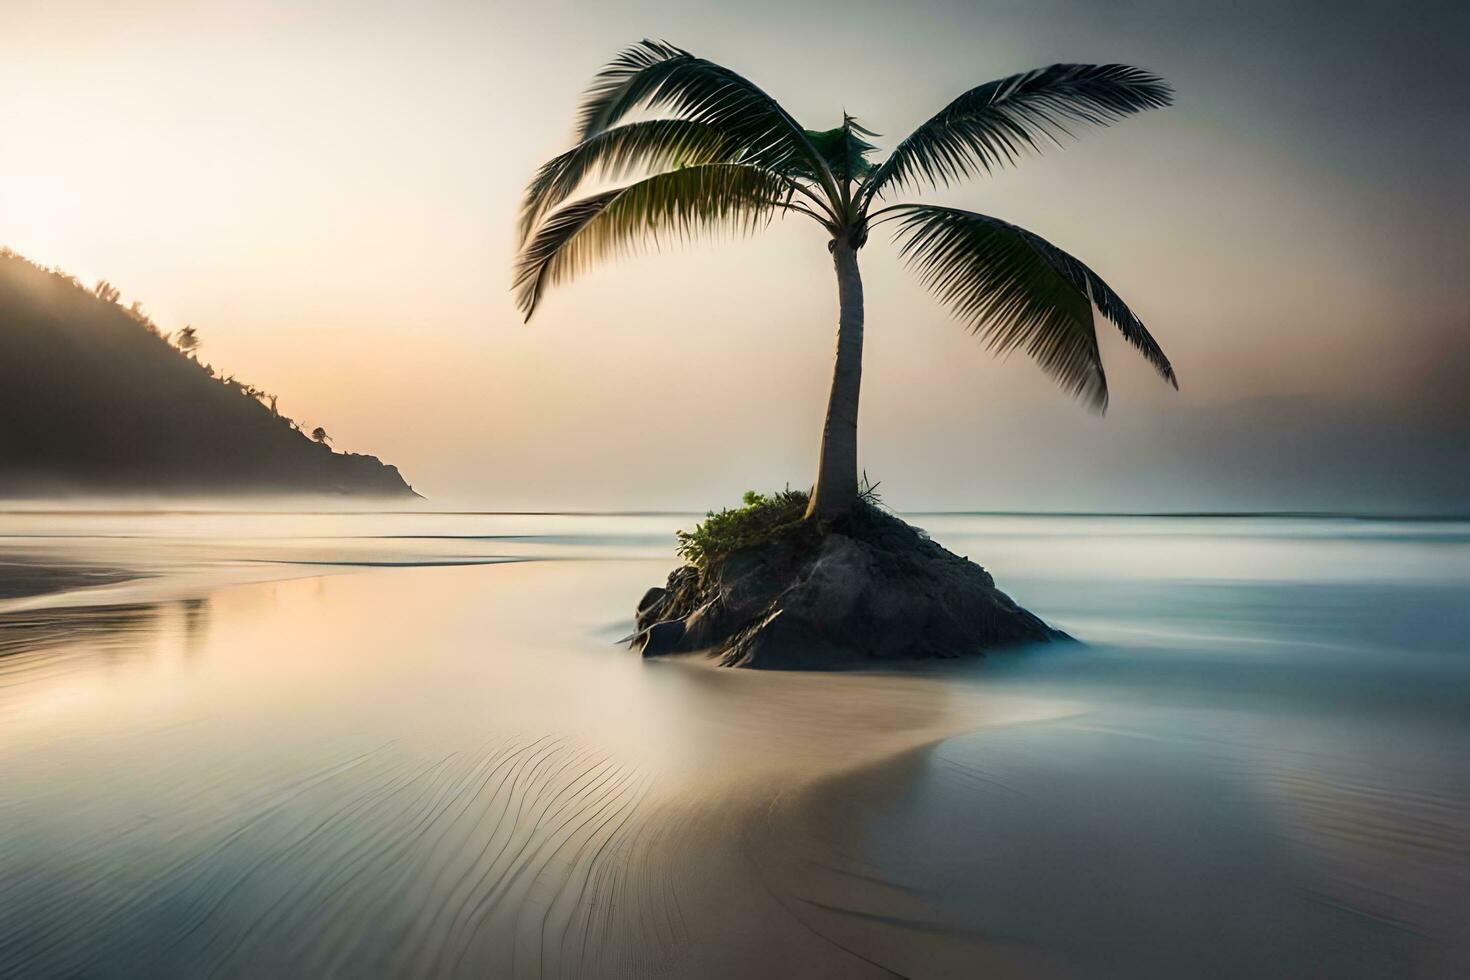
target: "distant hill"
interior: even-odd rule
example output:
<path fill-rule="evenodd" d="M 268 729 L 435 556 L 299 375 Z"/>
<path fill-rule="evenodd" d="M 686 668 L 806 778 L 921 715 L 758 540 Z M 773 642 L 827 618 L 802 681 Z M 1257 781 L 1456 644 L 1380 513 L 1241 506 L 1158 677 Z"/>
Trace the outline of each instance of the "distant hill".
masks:
<path fill-rule="evenodd" d="M 91 289 L 58 270 L 47 270 L 0 248 L 0 497 L 30 497 L 57 494 L 240 494 L 285 493 L 413 496 L 397 469 L 371 456 L 333 452 L 323 431 L 311 435 L 274 410 L 275 396 L 216 372 L 196 359 L 198 336 L 186 327 L 169 340 L 135 304 L 127 309 L 117 304 L 118 291 L 103 281 Z"/>

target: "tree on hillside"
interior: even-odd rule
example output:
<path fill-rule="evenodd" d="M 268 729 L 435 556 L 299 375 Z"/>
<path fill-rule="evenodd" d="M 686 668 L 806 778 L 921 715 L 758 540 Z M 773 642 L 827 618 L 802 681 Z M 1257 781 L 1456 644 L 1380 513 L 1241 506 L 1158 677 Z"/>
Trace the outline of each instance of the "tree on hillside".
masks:
<path fill-rule="evenodd" d="M 736 72 L 665 43 L 644 41 L 625 50 L 596 76 L 579 110 L 575 147 L 544 163 L 525 192 L 521 218 L 521 248 L 514 279 L 518 305 L 528 320 L 550 286 L 565 282 L 600 259 L 710 230 L 755 231 L 775 216 L 798 215 L 817 222 L 826 234 L 838 281 L 839 317 L 836 361 L 808 518 L 845 513 L 858 499 L 857 430 L 865 304 L 857 257 L 875 227 L 889 224 L 902 256 L 943 303 L 996 353 L 1024 350 L 1067 390 L 1101 412 L 1107 403 L 1107 383 L 1100 357 L 1094 307 L 1176 388 L 1172 365 L 1137 316 L 1091 268 L 1041 237 L 998 218 L 952 207 L 890 202 L 897 191 L 939 187 L 1006 166 L 1070 134 L 1076 124 L 1106 124 L 1143 110 L 1170 105 L 1172 91 L 1158 76 L 1127 65 L 1060 64 L 995 80 L 963 93 L 903 139 L 881 163 L 869 159 L 875 134 L 844 112 L 840 126 L 822 131 L 806 130 L 774 99 Z M 586 182 L 620 181 L 640 172 L 648 176 L 565 203 Z"/>
<path fill-rule="evenodd" d="M 183 353 L 192 357 L 198 349 L 201 343 L 195 328 L 186 324 L 173 338 L 175 346 Z"/>
<path fill-rule="evenodd" d="M 317 426 L 310 434 L 312 439 L 318 443 L 326 445 L 330 443 L 330 437 L 322 426 Z"/>
<path fill-rule="evenodd" d="M 116 303 L 120 296 L 120 290 L 105 280 L 100 280 L 95 284 L 93 292 L 96 296 L 104 302 L 109 303 Z"/>

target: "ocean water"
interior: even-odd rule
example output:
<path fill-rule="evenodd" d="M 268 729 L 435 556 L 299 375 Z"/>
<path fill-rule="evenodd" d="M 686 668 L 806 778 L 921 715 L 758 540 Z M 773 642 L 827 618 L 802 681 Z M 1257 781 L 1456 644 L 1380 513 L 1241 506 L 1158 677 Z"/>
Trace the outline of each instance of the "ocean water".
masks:
<path fill-rule="evenodd" d="M 0 513 L 0 976 L 1304 977 L 1463 977 L 1470 937 L 1470 521 L 1326 517 L 1148 517 L 906 514 L 943 544 L 984 564 L 1018 601 L 1084 642 L 896 670 L 823 675 L 715 670 L 699 660 L 644 662 L 621 646 L 638 596 L 673 568 L 672 530 L 697 518 L 674 514 L 319 513 L 52 509 Z"/>

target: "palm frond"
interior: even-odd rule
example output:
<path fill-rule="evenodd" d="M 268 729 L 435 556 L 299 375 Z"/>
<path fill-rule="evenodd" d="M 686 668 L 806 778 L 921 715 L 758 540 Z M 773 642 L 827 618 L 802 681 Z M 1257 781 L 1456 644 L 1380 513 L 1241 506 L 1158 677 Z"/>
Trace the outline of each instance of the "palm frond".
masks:
<path fill-rule="evenodd" d="M 532 233 L 537 222 L 551 209 L 570 197 L 583 182 L 594 177 L 610 180 L 624 179 L 636 170 L 653 171 L 673 167 L 718 162 L 738 162 L 745 149 L 719 128 L 703 123 L 680 119 L 659 119 L 630 123 L 599 132 L 544 164 L 528 186 L 523 199 L 520 221 L 520 235 L 522 242 Z"/>
<path fill-rule="evenodd" d="M 925 283 L 991 349 L 1003 354 L 1021 348 L 1066 390 L 1100 412 L 1107 408 L 1107 383 L 1099 352 L 1093 306 L 1117 327 L 1167 381 L 1177 387 L 1177 380 L 1169 361 L 1137 316 L 1099 276 L 1077 259 L 1036 235 L 999 219 L 953 208 L 908 204 L 894 206 L 902 255 Z"/>
<path fill-rule="evenodd" d="M 679 118 L 702 123 L 721 129 L 732 141 L 746 148 L 746 159 L 777 169 L 795 156 L 803 159 L 807 167 L 821 171 L 825 166 L 800 125 L 771 96 L 736 72 L 666 43 L 646 40 L 627 48 L 597 74 L 579 109 L 577 139 L 579 143 L 603 132 L 636 110 L 666 111 Z"/>
<path fill-rule="evenodd" d="M 862 137 L 878 135 L 860 124 L 852 117 L 844 113 L 843 125 L 830 130 L 806 132 L 808 140 L 825 161 L 830 172 L 842 183 L 867 177 L 876 170 L 876 165 L 866 158 L 877 147 Z M 817 179 L 817 175 L 805 168 L 800 160 L 793 160 L 789 170 L 793 175 Z"/>
<path fill-rule="evenodd" d="M 602 259 L 652 245 L 657 248 L 665 236 L 685 240 L 697 232 L 724 229 L 745 234 L 763 225 L 772 215 L 790 205 L 791 184 L 784 178 L 757 167 L 740 164 L 712 163 L 678 169 L 573 202 L 550 214 L 521 251 L 514 278 L 517 304 L 528 321 L 548 287 L 569 280 Z"/>
<path fill-rule="evenodd" d="M 1141 69 L 1125 65 L 1058 64 L 986 83 L 961 95 L 903 140 L 868 183 L 868 198 L 881 194 L 885 185 L 916 186 L 923 182 L 942 186 L 1013 162 L 1026 153 L 1039 151 L 1041 140 L 1061 145 L 1061 136 L 1071 136 L 1068 123 L 1103 125 L 1144 110 L 1172 104 L 1172 90 L 1160 77 Z"/>

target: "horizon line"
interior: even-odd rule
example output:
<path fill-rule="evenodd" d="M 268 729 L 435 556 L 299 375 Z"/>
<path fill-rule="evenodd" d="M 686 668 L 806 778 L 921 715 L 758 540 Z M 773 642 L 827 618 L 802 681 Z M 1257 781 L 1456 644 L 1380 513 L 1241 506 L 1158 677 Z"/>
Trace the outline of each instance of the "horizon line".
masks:
<path fill-rule="evenodd" d="M 291 514 L 304 516 L 379 515 L 460 516 L 518 516 L 699 517 L 713 512 L 708 510 L 664 509 L 593 510 L 585 509 L 531 510 L 507 509 L 469 510 L 432 510 L 412 508 L 366 509 L 210 508 L 114 507 L 42 508 L 0 507 L 0 515 L 43 515 L 94 514 L 100 515 Z M 969 516 L 983 517 L 1120 518 L 1171 518 L 1222 519 L 1273 518 L 1453 522 L 1470 520 L 1470 513 L 1427 512 L 1423 513 L 1319 510 L 1191 510 L 1120 511 L 980 509 L 905 510 L 884 507 L 894 513 L 921 517 Z"/>

